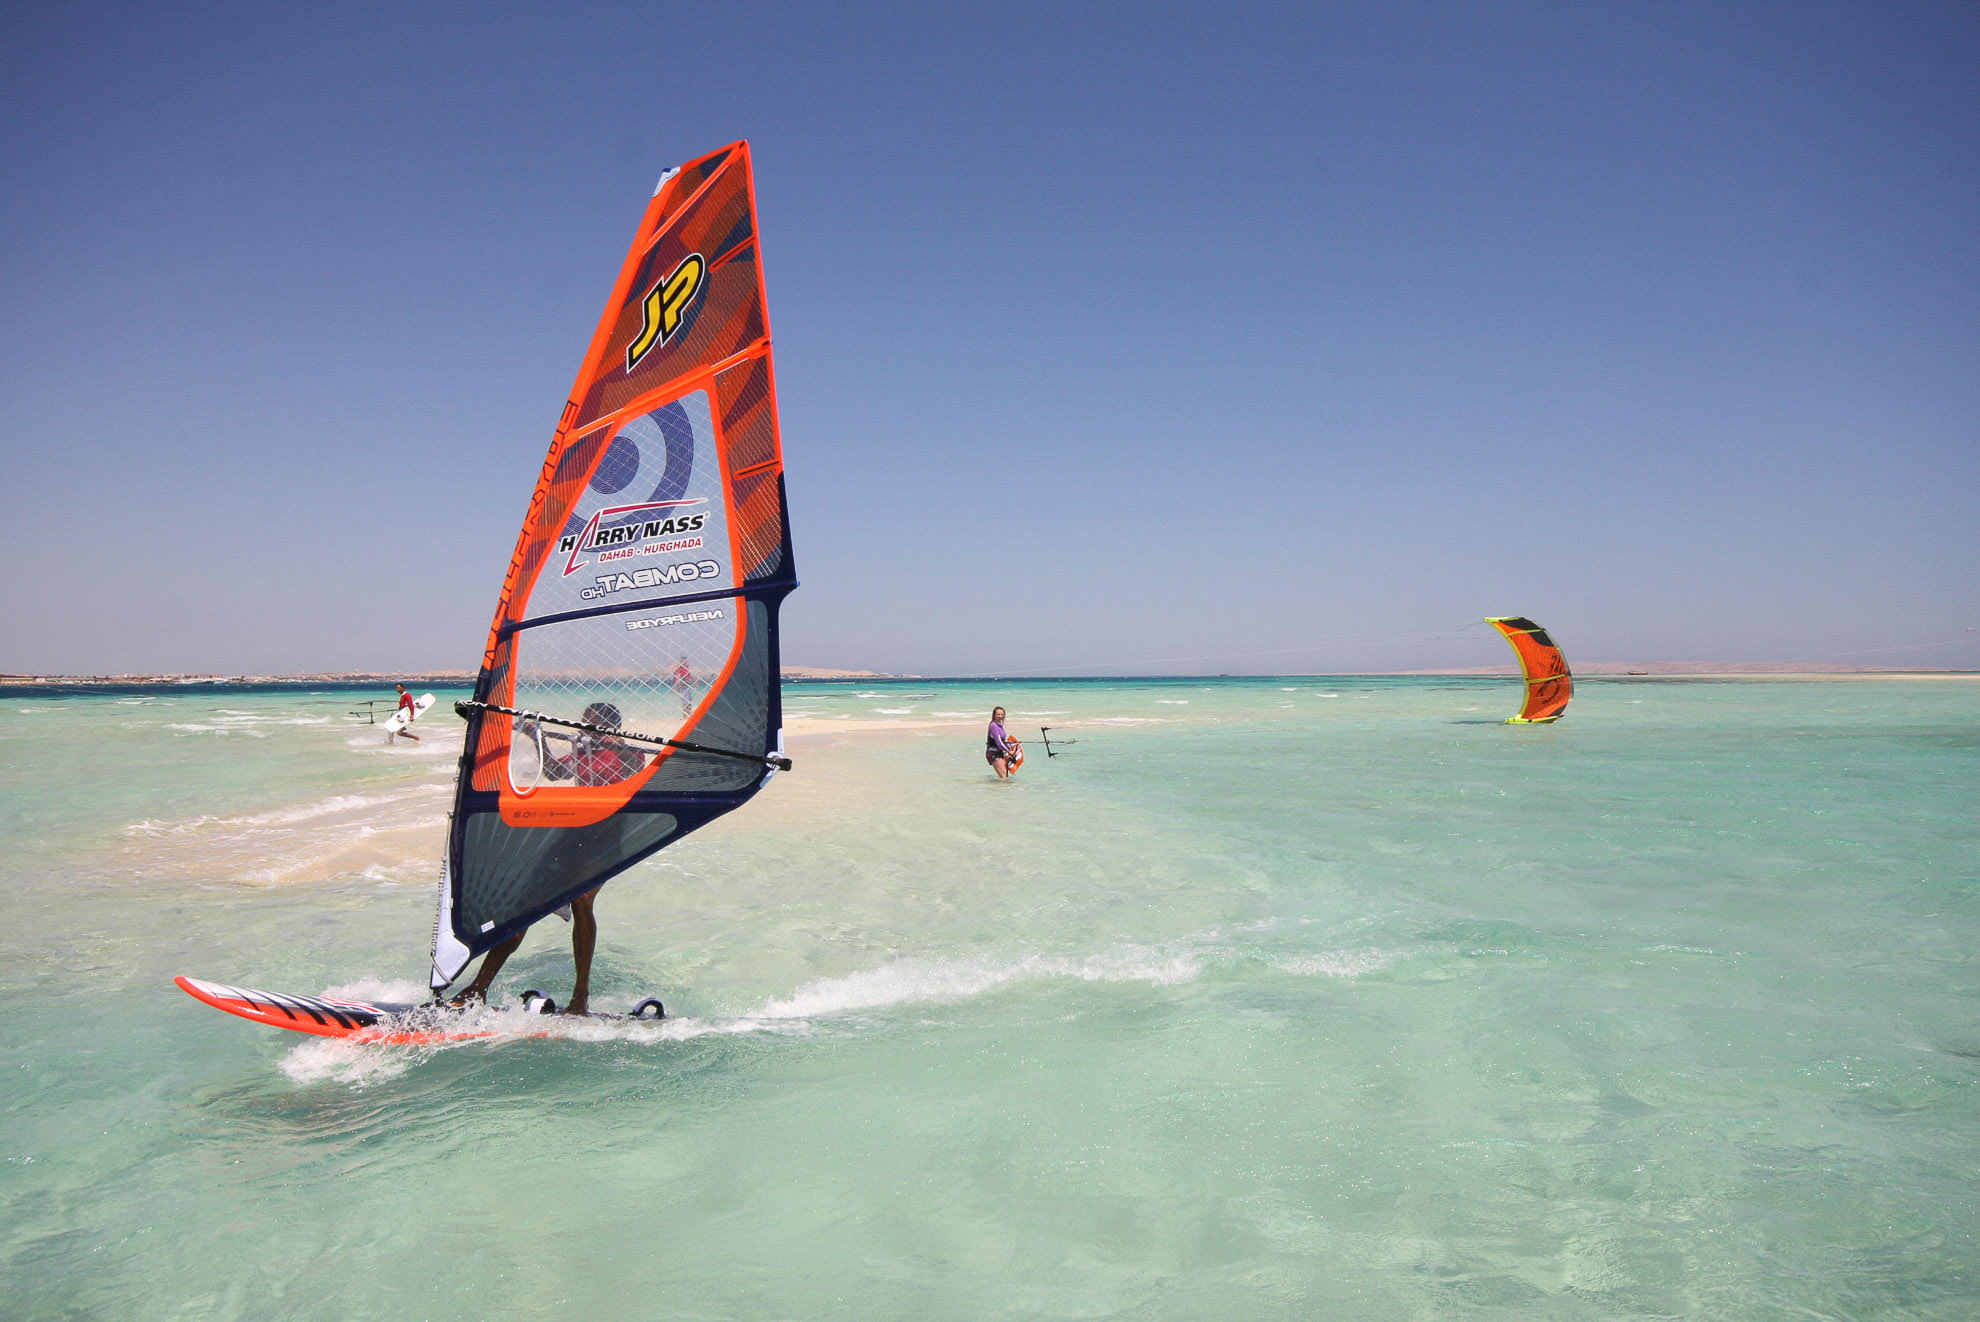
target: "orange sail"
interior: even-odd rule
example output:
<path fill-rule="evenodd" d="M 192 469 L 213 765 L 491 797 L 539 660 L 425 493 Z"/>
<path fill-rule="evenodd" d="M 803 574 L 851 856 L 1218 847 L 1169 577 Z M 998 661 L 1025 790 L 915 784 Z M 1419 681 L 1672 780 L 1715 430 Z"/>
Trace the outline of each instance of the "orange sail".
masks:
<path fill-rule="evenodd" d="M 1563 654 L 1543 628 L 1525 617 L 1493 617 L 1485 620 L 1500 631 L 1518 656 L 1525 679 L 1525 701 L 1520 712 L 1506 722 L 1516 724 L 1553 722 L 1564 714 L 1572 695 L 1572 676 Z"/>
<path fill-rule="evenodd" d="M 795 586 L 749 148 L 740 141 L 667 173 L 646 208 L 556 429 L 509 564 L 472 700 L 456 706 L 468 723 L 435 925 L 432 986 L 444 989 L 472 958 L 743 802 L 789 761 L 782 756 L 777 610 Z"/>

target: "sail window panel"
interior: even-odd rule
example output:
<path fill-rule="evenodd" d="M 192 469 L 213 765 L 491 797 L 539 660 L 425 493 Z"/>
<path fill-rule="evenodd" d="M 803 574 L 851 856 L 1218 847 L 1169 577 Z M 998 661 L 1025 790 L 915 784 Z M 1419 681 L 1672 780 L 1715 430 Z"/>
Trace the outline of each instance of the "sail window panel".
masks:
<path fill-rule="evenodd" d="M 553 623 L 519 633 L 514 640 L 514 707 L 570 721 L 586 721 L 585 712 L 595 704 L 607 704 L 618 712 L 617 728 L 667 739 L 684 738 L 697 710 L 728 669 L 743 624 L 735 598 L 665 605 Z M 546 758 L 562 762 L 587 751 L 579 733 L 546 727 L 539 738 L 515 737 L 510 748 L 510 783 L 522 788 L 556 782 L 555 768 L 544 766 Z M 643 745 L 643 756 L 660 750 Z M 639 768 L 628 766 L 627 779 Z"/>
<path fill-rule="evenodd" d="M 705 747 L 727 749 L 759 756 L 775 747 L 780 701 L 771 626 L 773 607 L 753 599 L 743 606 L 746 622 L 743 646 L 724 684 L 683 738 Z M 760 761 L 697 754 L 689 750 L 675 750 L 663 760 L 643 787 L 641 793 L 672 792 L 745 791 L 761 783 L 763 771 Z"/>

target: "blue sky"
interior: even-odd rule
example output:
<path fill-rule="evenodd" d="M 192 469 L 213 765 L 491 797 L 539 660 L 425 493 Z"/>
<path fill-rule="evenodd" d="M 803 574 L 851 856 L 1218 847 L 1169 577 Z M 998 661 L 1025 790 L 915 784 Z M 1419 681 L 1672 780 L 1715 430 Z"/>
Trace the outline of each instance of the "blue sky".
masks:
<path fill-rule="evenodd" d="M 914 673 L 1329 672 L 1509 663 L 1479 617 L 1522 612 L 1545 622 L 1576 661 L 1819 660 L 1980 668 L 1980 79 L 1980 9 L 1968 4 L 659 5 L 10 5 L 0 19 L 0 455 L 9 479 L 0 490 L 0 672 L 282 672 L 472 667 L 544 448 L 646 197 L 661 170 L 740 137 L 754 147 L 800 589 L 785 607 L 785 661 Z"/>

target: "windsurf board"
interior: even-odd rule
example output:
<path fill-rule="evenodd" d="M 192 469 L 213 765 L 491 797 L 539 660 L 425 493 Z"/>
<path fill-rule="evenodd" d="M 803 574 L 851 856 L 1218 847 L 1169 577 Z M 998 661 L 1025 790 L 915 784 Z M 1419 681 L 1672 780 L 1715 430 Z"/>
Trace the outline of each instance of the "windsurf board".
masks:
<path fill-rule="evenodd" d="M 369 1044 L 406 1045 L 433 1044 L 509 1036 L 554 1036 L 548 1025 L 531 1030 L 519 1021 L 555 1015 L 556 1004 L 536 991 L 524 992 L 522 1008 L 492 1010 L 478 1005 L 467 1011 L 439 1002 L 413 1003 L 370 1002 L 332 997 L 274 993 L 180 976 L 173 981 L 196 1000 L 236 1016 L 296 1032 Z M 664 1006 L 649 997 L 628 1014 L 590 1014 L 585 1018 L 658 1020 L 664 1017 Z M 513 1031 L 498 1021 L 512 1017 L 518 1021 Z"/>

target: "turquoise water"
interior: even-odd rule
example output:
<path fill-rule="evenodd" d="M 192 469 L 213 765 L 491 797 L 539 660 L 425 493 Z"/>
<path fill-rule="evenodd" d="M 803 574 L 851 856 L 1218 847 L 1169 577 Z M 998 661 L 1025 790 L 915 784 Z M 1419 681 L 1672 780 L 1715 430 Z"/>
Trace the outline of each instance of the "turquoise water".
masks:
<path fill-rule="evenodd" d="M 1517 687 L 1502 679 L 1311 679 L 792 685 L 786 692 L 796 766 L 747 807 L 605 888 L 594 1005 L 661 995 L 674 1019 L 438 1049 L 342 1047 L 226 1018 L 174 989 L 179 972 L 285 991 L 418 995 L 458 728 L 445 691 L 418 747 L 386 747 L 340 691 L 184 689 L 58 697 L 1 692 L 0 1097 L 0 1312 L 10 1318 L 1265 1319 L 1973 1318 L 1980 1306 L 1980 682 L 1584 682 L 1569 718 L 1554 727 L 1505 727 Z M 569 946 L 554 921 L 513 959 L 497 990 L 569 990 Z M 982 720 L 1002 702 L 1030 757 L 1015 782 L 997 783 L 980 758 Z M 1078 742 L 1048 760 L 1036 727 Z"/>

